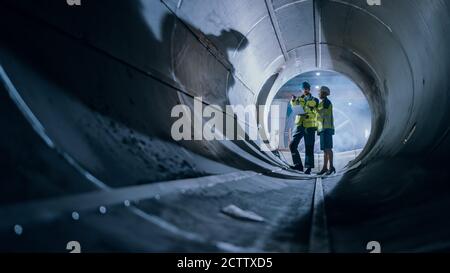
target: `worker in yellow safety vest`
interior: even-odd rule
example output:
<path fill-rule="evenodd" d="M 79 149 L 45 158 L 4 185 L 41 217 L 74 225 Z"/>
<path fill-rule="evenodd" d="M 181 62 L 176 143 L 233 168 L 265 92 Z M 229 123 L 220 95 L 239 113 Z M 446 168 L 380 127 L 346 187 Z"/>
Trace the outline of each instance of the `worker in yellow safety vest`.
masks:
<path fill-rule="evenodd" d="M 291 106 L 301 106 L 304 110 L 305 114 L 297 115 L 295 121 L 295 127 L 293 135 L 293 139 L 289 145 L 292 156 L 294 166 L 290 167 L 295 170 L 303 171 L 304 169 L 298 149 L 301 139 L 304 138 L 305 148 L 305 165 L 306 169 L 305 174 L 311 174 L 311 169 L 314 168 L 314 154 L 315 136 L 317 129 L 317 108 L 319 104 L 319 100 L 311 95 L 311 85 L 307 82 L 302 83 L 303 93 L 300 97 L 292 96 L 291 103 L 290 101 Z"/>
<path fill-rule="evenodd" d="M 321 100 L 318 106 L 318 133 L 320 137 L 320 147 L 323 152 L 324 150 L 324 165 L 322 169 L 317 175 L 330 175 L 336 172 L 336 170 L 333 164 L 333 136 L 335 133 L 333 111 L 333 106 L 331 102 L 327 97 L 330 96 L 331 92 L 329 88 L 325 86 L 320 87 L 319 96 Z"/>

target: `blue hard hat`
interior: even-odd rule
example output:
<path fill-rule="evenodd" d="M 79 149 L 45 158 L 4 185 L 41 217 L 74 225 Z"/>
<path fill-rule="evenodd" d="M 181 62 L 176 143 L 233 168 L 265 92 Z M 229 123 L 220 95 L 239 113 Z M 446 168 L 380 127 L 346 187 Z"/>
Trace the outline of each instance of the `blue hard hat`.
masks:
<path fill-rule="evenodd" d="M 311 85 L 307 82 L 306 81 L 302 83 L 302 85 L 303 89 L 307 89 L 310 90 L 311 89 Z"/>

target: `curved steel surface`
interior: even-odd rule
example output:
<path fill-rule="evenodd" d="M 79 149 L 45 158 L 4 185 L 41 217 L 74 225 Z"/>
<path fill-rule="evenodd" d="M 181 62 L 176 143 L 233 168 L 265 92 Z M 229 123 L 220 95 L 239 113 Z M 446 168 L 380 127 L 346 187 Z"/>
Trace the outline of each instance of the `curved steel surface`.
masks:
<path fill-rule="evenodd" d="M 173 141 L 170 134 L 172 125 L 171 108 L 181 103 L 193 107 L 194 101 L 201 97 L 205 105 L 235 105 L 264 104 L 267 109 L 279 88 L 290 79 L 303 72 L 317 70 L 333 70 L 348 76 L 363 90 L 370 104 L 373 116 L 371 137 L 365 150 L 347 171 L 341 174 L 342 185 L 356 177 L 368 182 L 351 194 L 376 192 L 378 180 L 386 180 L 390 172 L 383 173 L 377 170 L 396 168 L 404 174 L 409 172 L 406 165 L 433 166 L 447 156 L 450 146 L 450 58 L 449 54 L 450 2 L 443 0 L 426 1 L 416 0 L 382 1 L 382 6 L 370 6 L 363 0 L 240 0 L 84 1 L 80 7 L 68 7 L 64 1 L 4 0 L 0 5 L 0 23 L 4 27 L 0 29 L 0 64 L 2 68 L 1 127 L 14 129 L 6 131 L 0 144 L 3 171 L 0 203 L 5 206 L 89 192 L 93 190 L 106 190 L 169 181 L 250 171 L 270 179 L 307 179 L 301 175 L 285 170 L 286 164 L 271 152 L 263 151 L 259 148 L 260 141 Z M 249 121 L 235 121 L 256 128 L 263 122 L 252 116 Z M 337 203 L 350 193 L 335 191 L 329 193 Z M 406 184 L 408 179 L 406 175 L 397 185 L 386 186 L 393 190 Z M 431 169 L 424 168 L 424 174 L 431 175 Z M 394 162 L 386 167 L 378 162 Z M 375 195 L 376 200 L 386 200 Z"/>

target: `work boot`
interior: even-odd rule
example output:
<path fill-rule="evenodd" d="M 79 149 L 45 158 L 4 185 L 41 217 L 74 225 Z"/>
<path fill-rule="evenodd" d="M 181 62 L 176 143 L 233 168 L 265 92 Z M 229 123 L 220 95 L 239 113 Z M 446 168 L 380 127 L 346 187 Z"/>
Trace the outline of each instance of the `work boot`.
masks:
<path fill-rule="evenodd" d="M 307 168 L 307 169 L 304 173 L 304 174 L 309 175 L 311 174 L 311 168 Z"/>

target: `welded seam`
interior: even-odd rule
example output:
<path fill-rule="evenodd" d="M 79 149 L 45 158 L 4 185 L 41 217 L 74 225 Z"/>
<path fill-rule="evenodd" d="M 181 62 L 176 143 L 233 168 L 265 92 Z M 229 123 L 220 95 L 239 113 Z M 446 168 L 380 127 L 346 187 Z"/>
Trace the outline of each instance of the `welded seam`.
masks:
<path fill-rule="evenodd" d="M 190 90 L 180 88 L 175 82 L 154 69 L 150 67 L 143 69 L 138 66 L 128 62 L 103 49 L 96 46 L 72 34 L 67 32 L 63 29 L 29 13 L 23 10 L 19 10 L 16 8 L 12 7 L 7 4 L 1 3 L 0 5 L 3 5 L 7 8 L 15 12 L 19 15 L 28 18 L 30 18 L 35 21 L 46 26 L 50 29 L 58 33 L 63 36 L 67 37 L 77 42 L 81 45 L 85 46 L 98 53 L 105 56 L 146 76 L 147 76 L 164 85 L 191 98 L 196 98 L 193 94 L 197 93 Z M 205 106 L 209 103 L 204 102 Z"/>
<path fill-rule="evenodd" d="M 99 188 L 105 190 L 107 189 L 106 185 L 100 181 L 84 168 L 74 159 L 68 154 L 59 148 L 51 139 L 47 134 L 45 128 L 31 110 L 25 102 L 11 81 L 0 63 L 0 79 L 3 85 L 8 93 L 10 97 L 19 109 L 26 119 L 31 125 L 34 130 L 43 140 L 50 148 L 56 150 L 58 154 L 62 155 L 67 161 L 72 166 L 88 180 L 94 184 Z"/>
<path fill-rule="evenodd" d="M 312 1 L 310 0 L 296 0 L 298 1 L 294 1 L 283 5 L 275 9 L 275 11 L 278 11 L 294 5 L 295 5 L 309 1 Z"/>
<path fill-rule="evenodd" d="M 219 52 L 218 54 L 214 51 L 218 51 L 217 46 L 204 35 L 201 36 L 192 29 L 184 20 L 180 18 L 164 0 L 161 0 L 161 2 L 168 10 L 178 21 L 182 23 L 185 28 L 191 33 L 208 52 L 227 70 L 250 92 L 254 95 L 255 93 L 241 77 L 234 71 L 234 66 Z M 209 44 L 216 48 L 212 49 Z"/>
<path fill-rule="evenodd" d="M 415 123 L 410 130 L 406 137 L 403 141 L 402 143 L 405 144 L 407 144 L 413 136 L 416 131 L 416 129 L 417 125 Z"/>
<path fill-rule="evenodd" d="M 436 151 L 443 143 L 446 140 L 450 133 L 450 127 L 448 127 L 441 136 L 430 151 L 429 154 L 430 155 Z"/>
<path fill-rule="evenodd" d="M 114 60 L 117 62 L 134 70 L 137 72 L 149 77 L 158 82 L 172 89 L 177 92 L 179 92 L 193 99 L 193 100 L 197 100 L 197 98 L 194 94 L 198 93 L 183 86 L 178 82 L 163 75 L 157 71 L 149 67 L 142 70 L 140 67 L 130 63 L 114 55 L 103 49 L 97 47 L 92 44 L 82 40 L 74 35 L 70 34 L 59 28 L 38 17 L 27 14 L 29 16 L 33 19 L 41 23 L 46 25 L 58 33 L 79 42 L 83 45 L 86 46 L 96 52 Z M 210 106 L 217 110 L 218 110 L 227 115 L 227 112 L 219 108 L 215 107 L 215 105 L 204 101 L 202 101 L 202 105 Z M 26 12 L 17 10 L 7 5 L 7 7 L 22 15 L 27 13 Z M 240 120 L 247 125 L 254 127 L 254 126 L 244 121 Z M 249 89 L 249 91 L 253 93 L 253 91 Z"/>
<path fill-rule="evenodd" d="M 183 2 L 183 0 L 179 0 L 177 5 L 177 9 L 181 9 Z"/>
<path fill-rule="evenodd" d="M 135 202 L 143 200 L 155 199 L 157 200 L 171 194 L 183 194 L 193 190 L 206 189 L 221 184 L 239 181 L 257 176 L 258 173 L 247 171 L 226 174 L 195 178 L 153 183 L 145 185 L 132 186 L 104 191 L 96 191 L 59 197 L 50 198 L 45 200 L 31 201 L 26 201 L 21 203 L 4 206 L 0 208 L 0 218 L 8 221 L 0 221 L 0 229 L 8 229 L 13 223 L 29 224 L 39 222 L 50 222 L 65 214 L 69 214 L 73 211 L 85 211 L 95 209 L 101 206 L 114 206 L 122 204 L 127 200 L 130 206 Z"/>
<path fill-rule="evenodd" d="M 49 147 L 55 148 L 55 145 L 51 139 L 47 135 L 44 127 L 30 109 L 18 93 L 18 92 L 10 80 L 2 66 L 0 64 L 0 79 L 3 86 L 6 90 L 13 101 L 24 115 L 28 122 L 31 124 L 33 128 Z"/>
<path fill-rule="evenodd" d="M 364 62 L 374 75 L 376 78 L 378 83 L 381 83 L 381 78 L 373 66 L 371 65 L 370 64 L 367 59 L 366 59 L 358 52 L 354 50 L 351 50 L 347 48 L 343 47 L 339 45 L 327 42 L 322 42 L 321 45 L 326 45 L 338 48 L 349 53 L 353 55 L 359 59 Z M 307 43 L 309 44 L 304 44 L 291 49 L 289 52 L 296 50 L 300 48 L 314 45 L 314 43 Z"/>
<path fill-rule="evenodd" d="M 356 9 L 372 17 L 388 29 L 391 33 L 393 32 L 391 27 L 388 25 L 382 20 L 374 14 L 365 9 L 358 6 L 354 4 L 340 0 L 330 0 L 328 1 L 332 2 L 348 6 Z"/>
<path fill-rule="evenodd" d="M 98 179 L 68 154 L 58 147 L 47 134 L 45 128 L 31 110 L 22 98 L 1 65 L 0 66 L 0 78 L 2 83 L 13 101 L 37 134 L 41 137 L 48 146 L 64 157 L 64 159 L 90 182 L 103 191 L 84 194 L 84 196 L 95 195 L 113 195 L 118 192 L 133 189 L 139 189 L 140 194 L 162 190 L 162 187 L 167 187 L 171 184 L 181 181 L 169 181 L 158 184 L 130 187 L 122 189 L 113 189 Z M 170 233 L 181 238 L 195 242 L 213 245 L 222 251 L 231 252 L 258 252 L 262 251 L 258 249 L 238 246 L 227 242 L 210 240 L 198 234 L 183 230 L 169 222 L 159 217 L 150 214 L 144 211 L 132 204 L 128 208 L 132 213 Z M 29 202 L 14 206 L 16 210 L 23 210 L 27 211 L 34 210 L 32 217 L 37 219 L 14 219 L 13 223 L 18 223 L 23 224 L 39 220 L 51 221 L 62 215 L 64 211 L 69 213 L 69 210 L 58 205 L 49 206 L 55 199 L 49 199 L 44 201 L 40 201 L 33 203 Z M 205 186 L 210 187 L 218 183 L 222 183 L 250 178 L 262 174 L 251 172 L 240 172 L 239 174 L 235 173 L 206 177 L 196 179 L 205 180 L 216 179 L 216 181 L 210 182 Z M 91 208 L 102 205 L 111 205 L 118 204 L 125 200 L 132 201 L 139 198 L 124 198 L 123 194 L 119 194 L 120 198 L 114 202 L 110 203 L 105 203 L 105 198 L 96 198 L 100 203 L 88 206 Z M 2 219 L 16 217 L 21 217 L 23 213 L 14 213 L 14 207 L 9 207 L 0 209 L 0 214 L 3 215 Z M 10 224 L 3 220 L 0 224 L 4 228 L 9 228 Z M 72 195 L 58 199 L 60 200 L 74 198 Z M 56 208 L 60 212 L 55 214 L 55 209 L 47 209 L 50 207 Z M 41 204 L 42 208 L 40 211 L 37 204 Z M 69 202 L 72 209 L 74 202 Z M 221 179 L 221 177 L 231 177 L 228 179 Z M 85 203 L 80 203 L 82 207 L 86 205 Z M 14 215 L 4 216 L 5 213 Z M 152 196 L 159 196 L 157 194 Z"/>
<path fill-rule="evenodd" d="M 121 64 L 130 68 L 137 72 L 149 77 L 161 84 L 166 86 L 177 92 L 181 93 L 195 100 L 199 100 L 194 94 L 197 93 L 185 87 L 175 80 L 169 78 L 162 75 L 157 71 L 149 67 L 144 70 L 137 66 L 119 58 L 112 54 L 107 51 L 97 47 L 87 42 L 83 43 L 81 39 L 45 21 L 40 18 L 27 14 L 33 19 L 41 23 L 46 25 L 58 33 L 71 38 L 81 43 L 96 52 L 114 60 Z M 244 120 L 237 119 L 235 115 L 231 115 L 227 112 L 213 104 L 207 103 L 209 102 L 202 101 L 203 105 L 209 106 L 221 112 L 225 115 L 229 116 L 251 127 L 252 128 L 257 127 L 253 125 Z M 8 6 L 7 7 L 15 11 L 20 14 L 27 12 L 21 11 L 20 12 Z M 61 155 L 68 158 L 68 160 L 73 160 L 66 153 Z M 229 74 L 233 75 L 233 73 L 229 72 L 227 74 L 227 89 L 228 87 L 228 76 Z M 252 94 L 254 94 L 252 90 L 246 87 Z M 43 135 L 44 141 L 48 141 Z M 76 168 L 81 170 L 83 168 Z"/>
<path fill-rule="evenodd" d="M 70 38 L 76 41 L 98 53 L 110 58 L 121 64 L 131 68 L 140 73 L 153 79 L 158 82 L 171 88 L 170 90 L 174 90 L 191 98 L 194 100 L 198 100 L 198 98 L 194 96 L 195 92 L 186 88 L 177 81 L 176 77 L 170 79 L 162 75 L 157 71 L 150 68 L 145 68 L 149 70 L 144 70 L 139 67 L 129 63 L 104 50 L 93 45 L 87 42 L 84 42 L 79 38 L 57 27 L 38 17 L 31 15 L 26 12 L 18 10 L 8 5 L 6 6 L 22 16 L 27 15 L 38 22 L 47 26 L 51 29 L 60 34 Z M 202 104 L 212 107 L 217 110 L 222 112 L 223 114 L 241 122 L 251 128 L 257 128 L 245 120 L 239 119 L 235 115 L 231 115 L 216 105 L 203 101 Z M 71 158 L 68 154 L 61 151 L 62 156 L 70 162 L 74 162 L 74 166 L 80 173 L 84 173 L 84 169 Z M 94 176 L 89 173 L 84 175 L 90 180 L 94 181 L 99 187 L 103 187 L 102 183 L 99 183 Z M 249 89 L 250 93 L 254 91 Z M 180 19 L 179 22 L 184 23 Z M 227 73 L 227 77 L 231 73 Z M 228 86 L 228 80 L 227 82 L 227 88 Z"/>
<path fill-rule="evenodd" d="M 316 8 L 316 0 L 313 0 L 313 29 L 314 37 L 315 55 L 315 65 L 317 69 L 318 67 L 318 46 L 319 48 L 317 33 Z"/>
<path fill-rule="evenodd" d="M 284 58 L 284 56 L 282 55 L 277 56 L 279 57 L 274 58 L 272 62 L 271 62 L 265 67 L 265 71 L 267 71 L 267 69 L 271 67 L 282 58 Z M 279 73 L 280 73 L 280 70 L 279 70 L 274 74 Z M 262 84 L 262 85 L 263 86 L 265 83 Z"/>
<path fill-rule="evenodd" d="M 408 112 L 410 113 L 409 118 L 407 124 L 410 124 L 412 119 L 412 109 L 414 109 L 415 103 L 415 98 L 416 86 L 414 73 L 411 61 L 403 45 L 400 41 L 399 36 L 395 35 L 391 27 L 387 24 L 380 18 L 374 14 L 363 8 L 351 3 L 341 0 L 330 0 L 328 1 L 348 6 L 360 11 L 368 15 L 373 18 L 386 28 L 390 32 L 393 39 L 397 42 L 400 47 L 403 54 L 408 64 L 408 68 L 412 79 L 412 96 L 411 103 L 408 108 Z M 407 131 L 404 133 L 403 140 L 409 132 Z"/>
<path fill-rule="evenodd" d="M 261 231 L 261 234 L 260 234 L 258 239 L 253 243 L 252 247 L 254 248 L 264 250 L 267 244 L 267 243 L 271 238 L 271 236 L 276 236 L 277 228 L 279 228 L 281 223 L 290 210 L 291 210 L 295 207 L 298 207 L 298 201 L 299 200 L 294 197 L 293 198 L 289 200 L 283 210 L 276 215 L 271 222 L 273 223 L 268 226 L 268 227 Z M 313 189 L 313 193 L 314 195 L 314 191 Z M 308 179 L 311 180 L 313 179 Z"/>
<path fill-rule="evenodd" d="M 325 206 L 324 192 L 323 187 L 322 180 L 320 177 L 316 179 L 314 193 L 312 211 L 311 229 L 310 233 L 309 250 L 310 253 L 327 253 L 331 252 L 330 243 Z"/>
<path fill-rule="evenodd" d="M 235 245 L 227 242 L 219 241 L 212 241 L 198 234 L 183 230 L 174 225 L 169 222 L 167 222 L 160 218 L 154 215 L 149 214 L 133 206 L 130 210 L 142 218 L 154 224 L 163 229 L 186 239 L 190 241 L 214 246 L 221 251 L 227 252 L 231 252 L 248 253 L 263 252 L 258 249 L 244 247 Z"/>
<path fill-rule="evenodd" d="M 322 30 L 321 7 L 318 1 L 317 0 L 313 0 L 313 7 L 314 39 L 315 48 L 316 60 L 316 66 L 319 70 L 322 66 Z"/>
<path fill-rule="evenodd" d="M 274 10 L 273 4 L 272 0 L 265 0 L 266 7 L 269 15 L 270 20 L 276 36 L 281 51 L 284 57 L 285 61 L 288 61 L 287 49 L 284 40 L 282 36 L 282 33 L 279 25 L 277 16 Z"/>
<path fill-rule="evenodd" d="M 231 117 L 235 120 L 239 122 L 239 121 L 246 125 L 250 128 L 258 128 L 249 123 L 245 120 L 238 119 L 236 115 L 228 113 L 228 111 L 225 111 L 216 105 L 208 105 L 211 107 L 221 112 L 226 116 Z M 172 77 L 176 83 L 180 85 L 183 89 L 185 87 L 184 86 L 178 79 L 175 73 L 174 74 L 175 68 L 175 58 L 170 58 L 172 59 L 171 68 Z M 171 44 L 170 53 L 172 57 L 174 55 L 173 51 L 174 45 L 175 38 L 174 40 L 175 32 L 175 26 L 172 30 L 171 37 Z M 230 75 L 231 77 L 233 76 L 231 72 L 227 70 L 227 76 L 226 83 L 225 81 L 226 86 L 225 90 L 228 90 L 229 86 Z M 219 132 L 221 136 L 224 140 L 227 137 L 222 133 L 224 132 Z M 266 159 L 261 157 L 260 159 L 268 164 L 269 162 L 264 161 L 268 159 Z M 179 97 L 180 101 L 184 103 L 184 101 L 183 97 Z M 253 148 L 252 145 L 248 145 L 251 148 Z M 195 101 L 198 98 L 194 98 Z M 245 143 L 248 144 L 247 143 L 244 138 Z M 251 149 L 254 151 L 255 153 L 255 149 Z"/>
<path fill-rule="evenodd" d="M 250 34 L 264 19 L 268 17 L 268 15 L 265 15 L 263 16 L 254 23 L 246 33 L 239 43 L 238 44 L 238 45 L 234 51 L 232 55 L 232 58 L 235 58 L 237 54 L 237 53 L 241 47 L 241 46 L 244 41 Z"/>
<path fill-rule="evenodd" d="M 319 4 L 316 5 L 318 5 L 316 10 L 317 14 L 317 35 L 318 35 L 317 40 L 318 46 L 317 44 L 318 50 L 318 68 L 320 69 L 322 66 L 322 27 L 321 10 Z"/>

